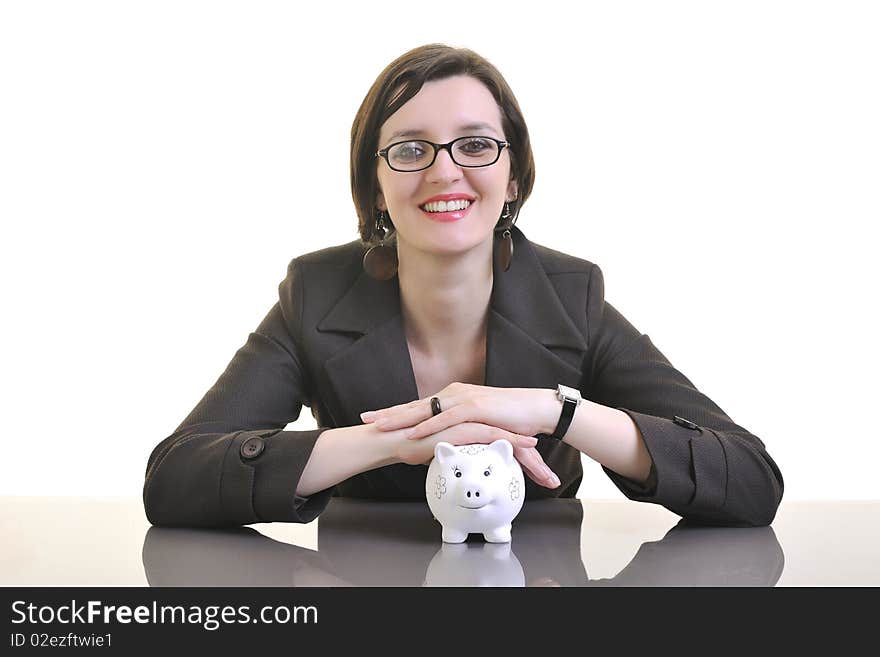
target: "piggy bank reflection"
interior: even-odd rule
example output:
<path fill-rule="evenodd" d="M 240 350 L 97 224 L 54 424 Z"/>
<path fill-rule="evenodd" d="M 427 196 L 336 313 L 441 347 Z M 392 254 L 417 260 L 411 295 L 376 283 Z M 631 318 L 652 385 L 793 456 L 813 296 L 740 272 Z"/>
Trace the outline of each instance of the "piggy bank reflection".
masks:
<path fill-rule="evenodd" d="M 478 444 L 456 446 L 443 442 L 437 444 L 426 478 L 426 498 L 432 513 L 442 526 L 442 540 L 447 543 L 463 543 L 470 533 L 482 533 L 486 542 L 497 543 L 510 542 L 512 521 L 522 508 L 525 492 L 525 483 L 521 467 L 514 457 L 511 442 L 501 439 L 488 445 Z"/>
<path fill-rule="evenodd" d="M 459 544 L 444 543 L 428 565 L 423 586 L 438 586 L 461 587 L 470 586 L 493 587 L 522 587 L 526 585 L 523 568 L 511 549 L 510 543 L 473 545 L 465 543 Z"/>

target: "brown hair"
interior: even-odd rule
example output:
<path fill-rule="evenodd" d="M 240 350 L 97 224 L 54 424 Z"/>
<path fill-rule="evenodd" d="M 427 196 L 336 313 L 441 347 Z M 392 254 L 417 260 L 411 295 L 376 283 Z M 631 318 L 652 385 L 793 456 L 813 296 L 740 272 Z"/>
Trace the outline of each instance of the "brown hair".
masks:
<path fill-rule="evenodd" d="M 417 47 L 403 54 L 388 65 L 377 78 L 364 98 L 352 124 L 351 137 L 350 169 L 352 194 L 359 220 L 359 233 L 365 244 L 375 240 L 376 213 L 375 202 L 378 185 L 375 154 L 379 147 L 378 140 L 381 127 L 387 119 L 420 91 L 425 82 L 465 74 L 480 80 L 491 92 L 501 111 L 502 127 L 506 139 L 511 142 L 510 152 L 512 177 L 517 181 L 517 199 L 510 204 L 512 220 L 516 220 L 519 210 L 530 194 L 534 183 L 534 163 L 527 127 L 516 99 L 504 78 L 492 64 L 470 49 L 452 47 L 436 43 Z"/>

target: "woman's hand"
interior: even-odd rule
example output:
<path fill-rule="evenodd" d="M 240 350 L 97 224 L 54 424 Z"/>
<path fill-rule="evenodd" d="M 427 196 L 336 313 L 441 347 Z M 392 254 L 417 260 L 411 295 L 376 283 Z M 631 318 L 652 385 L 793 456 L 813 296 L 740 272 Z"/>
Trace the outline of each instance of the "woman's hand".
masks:
<path fill-rule="evenodd" d="M 433 458 L 433 446 L 442 440 L 455 445 L 481 442 L 488 443 L 501 438 L 509 439 L 514 448 L 514 453 L 528 476 L 538 484 L 550 488 L 557 488 L 560 482 L 534 447 L 534 434 L 551 432 L 546 427 L 556 422 L 552 417 L 554 411 L 558 416 L 558 403 L 552 390 L 521 388 L 499 388 L 459 383 L 453 383 L 435 395 L 440 400 L 442 412 L 433 417 L 429 398 L 362 414 L 362 420 L 383 431 L 388 431 L 409 428 L 398 456 L 406 463 L 427 463 Z"/>
<path fill-rule="evenodd" d="M 410 464 L 428 464 L 434 457 L 434 447 L 441 441 L 456 445 L 493 442 L 499 439 L 505 439 L 511 442 L 515 458 L 519 461 L 526 475 L 539 485 L 550 488 L 557 488 L 560 484 L 559 480 L 545 463 L 541 455 L 534 447 L 537 443 L 537 439 L 531 436 L 523 436 L 511 433 L 499 428 L 477 423 L 465 422 L 418 440 L 404 440 L 400 442 L 397 451 L 397 457 L 402 462 Z"/>
<path fill-rule="evenodd" d="M 451 384 L 435 395 L 441 403 L 442 412 L 433 417 L 429 398 L 414 401 L 404 404 L 361 414 L 362 420 L 384 431 L 411 427 L 407 437 L 412 440 L 417 440 L 464 422 L 477 422 L 501 428 L 513 433 L 530 436 L 552 432 L 560 411 L 554 390 L 526 388 L 500 388 L 460 383 Z"/>
<path fill-rule="evenodd" d="M 455 445 L 461 445 L 477 443 L 488 444 L 500 439 L 506 439 L 513 445 L 514 451 L 533 449 L 537 443 L 537 439 L 531 436 L 518 435 L 499 428 L 472 422 L 465 422 L 443 430 L 419 440 L 409 440 L 405 439 L 398 442 L 396 454 L 399 460 L 408 464 L 428 464 L 434 457 L 434 449 L 437 443 L 446 442 Z"/>

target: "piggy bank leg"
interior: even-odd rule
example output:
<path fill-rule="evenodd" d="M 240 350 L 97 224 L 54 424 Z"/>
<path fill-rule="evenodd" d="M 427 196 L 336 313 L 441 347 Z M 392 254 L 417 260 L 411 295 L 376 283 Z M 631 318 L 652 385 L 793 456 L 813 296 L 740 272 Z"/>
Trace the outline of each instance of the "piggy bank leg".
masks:
<path fill-rule="evenodd" d="M 484 532 L 484 537 L 487 542 L 496 543 L 509 543 L 511 540 L 511 531 L 512 525 L 509 524 Z"/>
<path fill-rule="evenodd" d="M 468 533 L 444 525 L 442 531 L 442 540 L 446 543 L 463 543 L 468 538 Z"/>

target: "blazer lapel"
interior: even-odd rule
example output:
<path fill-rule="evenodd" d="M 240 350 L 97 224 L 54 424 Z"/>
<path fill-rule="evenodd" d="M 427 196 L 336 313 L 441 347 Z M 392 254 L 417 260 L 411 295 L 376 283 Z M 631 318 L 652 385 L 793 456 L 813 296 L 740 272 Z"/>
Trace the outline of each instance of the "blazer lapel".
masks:
<path fill-rule="evenodd" d="M 580 387 L 582 359 L 587 347 L 584 338 L 570 317 L 530 244 L 518 229 L 513 228 L 515 252 L 508 272 L 495 270 L 487 332 L 486 385 L 497 387 L 555 388 L 559 382 L 573 387 Z M 317 326 L 318 330 L 348 334 L 352 341 L 325 362 L 325 373 L 335 396 L 330 411 L 339 426 L 361 424 L 359 413 L 409 402 L 417 398 L 418 393 L 402 320 L 398 280 L 375 281 L 362 272 L 352 286 Z"/>
<path fill-rule="evenodd" d="M 337 402 L 331 412 L 340 427 L 361 424 L 359 413 L 405 403 L 417 398 L 417 387 L 404 331 L 400 303 L 398 280 L 376 281 L 362 271 L 354 284 L 318 325 L 318 331 L 331 331 L 349 334 L 352 341 L 325 362 L 325 372 Z"/>
<path fill-rule="evenodd" d="M 560 383 L 579 388 L 581 375 L 581 365 L 587 346 L 584 338 L 573 322 L 541 264 L 532 245 L 515 226 L 511 233 L 514 240 L 514 254 L 508 271 L 500 271 L 495 267 L 487 341 L 486 385 L 497 387 L 516 387 L 555 388 Z"/>

